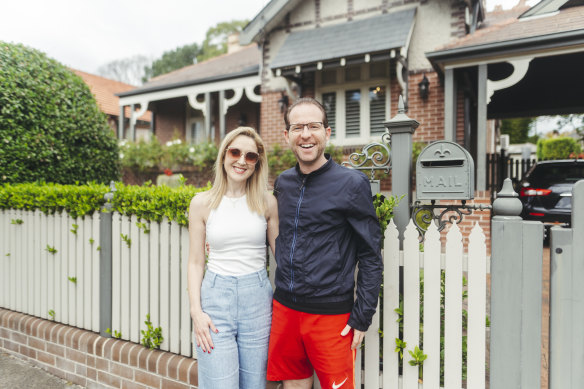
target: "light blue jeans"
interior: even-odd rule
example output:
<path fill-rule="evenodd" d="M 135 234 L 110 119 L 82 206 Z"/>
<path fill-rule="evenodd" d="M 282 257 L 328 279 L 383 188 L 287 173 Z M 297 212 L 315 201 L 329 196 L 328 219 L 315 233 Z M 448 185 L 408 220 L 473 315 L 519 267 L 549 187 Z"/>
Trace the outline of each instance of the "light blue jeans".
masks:
<path fill-rule="evenodd" d="M 199 347 L 197 351 L 199 373 L 198 377 L 199 389 L 254 389 L 265 388 L 269 339 L 272 313 L 272 288 L 265 270 L 240 277 L 219 275 L 207 270 L 201 286 L 201 298 L 202 310 L 209 315 L 219 333 L 211 332 L 214 348 L 210 353 L 204 353 Z"/>

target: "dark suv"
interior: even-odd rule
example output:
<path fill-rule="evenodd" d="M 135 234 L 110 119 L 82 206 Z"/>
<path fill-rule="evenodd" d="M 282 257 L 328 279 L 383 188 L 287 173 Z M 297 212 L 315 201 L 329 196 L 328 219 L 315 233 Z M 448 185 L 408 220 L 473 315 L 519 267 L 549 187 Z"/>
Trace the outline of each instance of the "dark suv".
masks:
<path fill-rule="evenodd" d="M 538 162 L 527 174 L 519 186 L 519 195 L 523 205 L 522 216 L 524 220 L 541 220 L 548 229 L 551 225 L 560 224 L 569 225 L 571 221 L 571 210 L 572 188 L 577 181 L 584 179 L 584 160 L 555 160 Z"/>

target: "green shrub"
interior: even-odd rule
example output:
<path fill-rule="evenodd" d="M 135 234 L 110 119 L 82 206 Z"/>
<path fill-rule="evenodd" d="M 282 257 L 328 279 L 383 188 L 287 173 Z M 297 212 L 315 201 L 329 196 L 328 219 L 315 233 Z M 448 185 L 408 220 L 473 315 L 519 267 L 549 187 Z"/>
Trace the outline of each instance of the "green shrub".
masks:
<path fill-rule="evenodd" d="M 115 138 L 87 85 L 76 75 L 59 63 L 40 52 L 22 45 L 0 42 L 0 183 L 15 183 L 41 181 L 69 184 L 93 181 L 105 183 L 119 178 L 118 150 Z"/>
<path fill-rule="evenodd" d="M 178 138 L 173 139 L 165 144 L 161 144 L 156 137 L 152 137 L 149 141 L 143 141 L 133 142 L 124 140 L 120 142 L 120 161 L 123 168 L 130 169 L 138 172 L 155 171 L 161 171 L 168 169 L 178 171 L 191 168 L 199 172 L 212 171 L 217 155 L 218 150 L 216 145 L 212 142 L 193 144 L 185 143 Z"/>
<path fill-rule="evenodd" d="M 566 159 L 570 158 L 570 155 L 577 155 L 581 152 L 581 148 L 577 141 L 569 137 L 557 137 L 559 138 L 540 139 L 537 144 L 537 151 L 536 151 L 538 160 L 543 160 Z"/>

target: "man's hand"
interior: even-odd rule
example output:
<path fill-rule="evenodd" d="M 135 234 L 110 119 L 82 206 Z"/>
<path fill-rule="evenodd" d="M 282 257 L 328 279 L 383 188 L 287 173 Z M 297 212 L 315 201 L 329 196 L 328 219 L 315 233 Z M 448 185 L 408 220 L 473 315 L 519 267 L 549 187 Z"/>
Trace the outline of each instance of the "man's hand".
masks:
<path fill-rule="evenodd" d="M 353 329 L 353 340 L 351 345 L 351 349 L 353 350 L 360 346 L 364 338 L 365 332 Z M 352 327 L 347 324 L 341 333 L 341 336 L 346 336 L 351 331 Z"/>

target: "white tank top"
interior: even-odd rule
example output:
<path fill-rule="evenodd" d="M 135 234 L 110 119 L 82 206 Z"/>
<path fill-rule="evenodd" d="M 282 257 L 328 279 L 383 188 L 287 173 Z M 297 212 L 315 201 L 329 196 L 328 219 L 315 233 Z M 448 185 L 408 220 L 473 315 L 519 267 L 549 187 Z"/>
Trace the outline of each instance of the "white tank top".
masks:
<path fill-rule="evenodd" d="M 236 198 L 229 198 L 224 196 L 219 206 L 211 210 L 206 225 L 206 238 L 210 247 L 207 265 L 208 269 L 218 274 L 232 276 L 239 276 L 259 271 L 265 268 L 266 254 L 266 234 L 267 224 L 265 216 L 253 212 L 248 208 L 246 196 Z"/>

